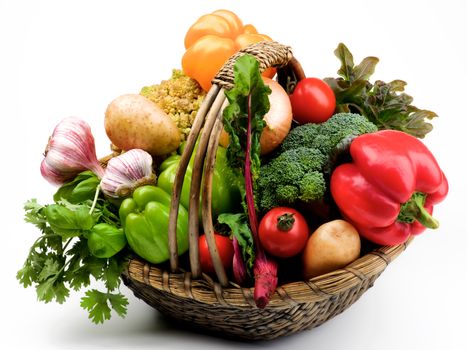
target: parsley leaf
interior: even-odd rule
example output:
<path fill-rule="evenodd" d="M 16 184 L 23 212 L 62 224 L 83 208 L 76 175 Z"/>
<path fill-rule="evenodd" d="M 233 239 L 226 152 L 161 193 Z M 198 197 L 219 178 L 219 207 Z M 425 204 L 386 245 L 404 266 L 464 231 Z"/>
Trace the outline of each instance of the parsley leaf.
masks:
<path fill-rule="evenodd" d="M 89 318 L 95 323 L 102 323 L 106 320 L 110 319 L 111 315 L 111 310 L 108 304 L 108 298 L 107 293 L 103 293 L 97 290 L 93 289 L 86 292 L 86 296 L 82 298 L 80 303 L 81 307 L 89 311 Z"/>
<path fill-rule="evenodd" d="M 124 296 L 121 294 L 116 294 L 108 293 L 108 298 L 111 305 L 114 311 L 118 312 L 117 313 L 120 317 L 124 317 L 125 316 L 127 311 L 128 299 Z"/>
<path fill-rule="evenodd" d="M 126 297 L 119 293 L 118 294 L 108 293 L 110 292 L 104 293 L 99 291 L 95 289 L 93 289 L 86 292 L 86 296 L 81 299 L 81 307 L 89 311 L 89 318 L 95 323 L 102 323 L 106 320 L 110 319 L 111 315 L 111 309 L 109 306 L 110 302 L 111 307 L 116 311 L 118 315 L 122 317 L 126 315 L 126 306 L 128 305 L 128 301 Z"/>

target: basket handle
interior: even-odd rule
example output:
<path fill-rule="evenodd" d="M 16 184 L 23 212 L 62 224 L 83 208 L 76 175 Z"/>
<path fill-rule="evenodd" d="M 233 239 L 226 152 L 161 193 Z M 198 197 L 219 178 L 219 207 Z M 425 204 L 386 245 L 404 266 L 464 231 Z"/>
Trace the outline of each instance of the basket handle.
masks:
<path fill-rule="evenodd" d="M 209 250 L 218 279 L 222 286 L 226 286 L 229 282 L 218 253 L 215 243 L 211 209 L 211 201 L 212 179 L 219 137 L 222 130 L 222 115 L 226 100 L 224 90 L 233 88 L 234 82 L 234 76 L 233 67 L 237 59 L 244 54 L 251 54 L 258 60 L 261 72 L 270 67 L 278 67 L 278 78 L 285 73 L 279 74 L 279 70 L 283 70 L 289 74 L 293 74 L 297 80 L 303 79 L 305 75 L 301 66 L 293 56 L 290 47 L 272 41 L 264 41 L 259 43 L 251 45 L 232 56 L 224 65 L 212 81 L 213 84 L 195 118 L 179 163 L 173 187 L 168 233 L 169 235 L 170 265 L 173 273 L 178 269 L 178 259 L 176 237 L 176 230 L 180 197 L 184 176 L 202 127 L 203 129 L 196 150 L 191 181 L 189 213 L 189 245 L 190 267 L 193 278 L 199 278 L 201 274 L 198 243 L 199 233 L 199 214 L 200 190 L 204 172 L 202 199 L 202 214 L 203 228 L 206 235 Z"/>

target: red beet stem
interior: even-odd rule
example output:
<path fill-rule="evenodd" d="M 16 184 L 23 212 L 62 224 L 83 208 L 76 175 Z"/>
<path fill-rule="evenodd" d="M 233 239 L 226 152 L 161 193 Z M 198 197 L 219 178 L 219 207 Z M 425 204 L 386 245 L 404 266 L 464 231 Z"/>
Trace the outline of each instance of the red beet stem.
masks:
<path fill-rule="evenodd" d="M 246 267 L 244 262 L 243 259 L 240 246 L 236 237 L 234 237 L 233 240 L 234 253 L 233 260 L 233 274 L 235 282 L 241 286 L 245 284 L 247 276 Z"/>
<path fill-rule="evenodd" d="M 269 302 L 269 301 L 277 286 L 277 271 L 278 267 L 275 261 L 267 257 L 262 249 L 257 253 L 254 266 L 255 285 L 254 288 L 254 298 L 256 305 L 260 308 L 265 308 Z"/>
<path fill-rule="evenodd" d="M 277 263 L 269 259 L 264 252 L 259 240 L 258 233 L 258 221 L 254 201 L 253 184 L 251 170 L 251 146 L 252 142 L 251 137 L 252 130 L 251 121 L 251 94 L 248 97 L 248 116 L 246 142 L 245 163 L 245 183 L 246 199 L 249 221 L 255 243 L 256 251 L 256 256 L 254 266 L 255 287 L 254 288 L 254 298 L 256 305 L 260 308 L 264 308 L 268 303 L 277 286 Z"/>

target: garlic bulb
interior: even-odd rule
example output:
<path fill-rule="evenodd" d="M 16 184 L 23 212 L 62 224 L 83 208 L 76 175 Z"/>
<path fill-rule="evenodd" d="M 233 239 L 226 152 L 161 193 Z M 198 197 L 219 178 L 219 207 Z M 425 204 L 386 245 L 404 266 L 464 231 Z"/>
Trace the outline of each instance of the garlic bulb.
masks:
<path fill-rule="evenodd" d="M 105 195 L 115 198 L 125 197 L 131 194 L 137 187 L 148 184 L 155 184 L 156 177 L 152 168 L 152 158 L 150 154 L 143 150 L 139 149 L 133 149 L 113 158 L 109 161 L 103 177 L 101 181 L 100 186 Z"/>
<path fill-rule="evenodd" d="M 45 157 L 42 162 L 40 168 L 42 176 L 48 181 L 53 184 L 59 185 L 73 179 L 81 172 L 85 170 L 91 170 L 99 177 L 103 176 L 104 170 L 97 159 L 94 140 L 90 127 L 85 121 L 75 117 L 66 117 L 55 128 L 52 135 L 49 139 L 45 153 Z"/>

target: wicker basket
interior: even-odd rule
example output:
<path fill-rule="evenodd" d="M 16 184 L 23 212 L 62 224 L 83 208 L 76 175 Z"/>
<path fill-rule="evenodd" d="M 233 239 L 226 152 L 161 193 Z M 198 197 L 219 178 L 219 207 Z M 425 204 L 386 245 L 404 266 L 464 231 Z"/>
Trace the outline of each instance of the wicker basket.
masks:
<path fill-rule="evenodd" d="M 305 76 L 289 47 L 273 42 L 262 42 L 251 46 L 233 56 L 223 67 L 213 81 L 213 85 L 198 113 L 187 140 L 187 145 L 182 156 L 174 185 L 169 226 L 170 266 L 163 267 L 152 265 L 139 258 L 131 259 L 123 277 L 124 283 L 140 298 L 153 307 L 170 317 L 224 337 L 232 337 L 253 340 L 272 339 L 318 326 L 348 308 L 372 285 L 389 263 L 402 252 L 410 241 L 398 246 L 375 248 L 345 268 L 309 280 L 290 283 L 279 286 L 265 309 L 256 308 L 252 288 L 243 288 L 228 280 L 214 245 L 210 190 L 212 185 L 212 175 L 217 147 L 222 127 L 222 110 L 226 103 L 224 89 L 231 89 L 233 81 L 233 65 L 238 56 L 248 53 L 256 57 L 262 70 L 271 67 L 277 67 L 279 81 L 286 82 L 291 79 L 300 80 Z M 199 142 L 195 156 L 190 196 L 189 221 L 190 248 L 189 253 L 190 271 L 184 271 L 179 265 L 175 232 L 182 183 L 188 163 L 199 135 Z M 202 223 L 218 278 L 214 280 L 200 271 L 198 245 L 200 192 L 202 192 Z"/>

